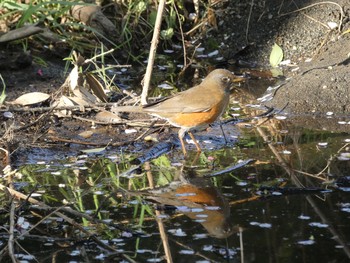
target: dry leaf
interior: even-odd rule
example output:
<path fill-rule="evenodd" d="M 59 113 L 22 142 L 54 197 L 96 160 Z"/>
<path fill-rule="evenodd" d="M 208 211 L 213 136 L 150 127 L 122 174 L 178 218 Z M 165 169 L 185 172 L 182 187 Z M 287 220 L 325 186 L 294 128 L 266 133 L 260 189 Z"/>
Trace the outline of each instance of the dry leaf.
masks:
<path fill-rule="evenodd" d="M 218 26 L 217 28 L 217 23 L 215 11 L 211 8 L 208 8 L 207 12 L 208 10 L 208 19 L 209 23 L 213 26 L 213 28 L 217 30 Z"/>
<path fill-rule="evenodd" d="M 270 54 L 270 60 L 269 58 L 270 64 L 273 68 L 277 67 L 282 60 L 283 58 L 283 52 L 282 48 L 275 43 Z"/>
<path fill-rule="evenodd" d="M 110 123 L 119 123 L 121 120 L 121 118 L 116 114 L 106 111 L 101 111 L 103 112 L 100 112 L 95 116 L 96 120 L 97 120 Z"/>
<path fill-rule="evenodd" d="M 79 87 L 79 88 L 74 90 L 73 92 L 75 96 L 76 96 L 83 101 L 87 104 L 96 103 L 96 97 L 92 94 L 85 88 L 83 87 Z M 79 105 L 81 105 L 80 103 Z"/>
<path fill-rule="evenodd" d="M 87 131 L 85 131 L 78 134 L 80 136 L 86 139 L 91 137 L 94 133 L 93 131 L 89 130 Z"/>
<path fill-rule="evenodd" d="M 94 94 L 98 97 L 100 101 L 105 102 L 107 102 L 107 97 L 104 90 L 102 85 L 101 84 L 91 73 L 87 74 L 86 75 L 86 80 Z"/>
<path fill-rule="evenodd" d="M 79 74 L 78 71 L 78 66 L 76 65 L 74 65 L 74 67 L 70 73 L 68 77 L 68 81 L 70 90 L 73 91 L 75 90 L 78 85 Z"/>
<path fill-rule="evenodd" d="M 60 107 L 73 106 L 75 105 L 74 102 L 67 97 L 63 95 L 60 99 L 57 105 L 52 105 L 55 106 Z M 71 110 L 61 110 L 56 112 L 55 111 L 55 115 L 59 117 L 71 116 Z"/>
<path fill-rule="evenodd" d="M 71 100 L 76 104 L 74 105 L 79 105 L 81 107 L 88 106 L 91 104 L 89 103 L 83 99 L 82 98 L 74 97 L 69 97 L 70 101 Z"/>
<path fill-rule="evenodd" d="M 50 95 L 45 93 L 39 92 L 32 92 L 23 95 L 19 97 L 14 101 L 11 103 L 22 105 L 22 106 L 31 105 L 43 102 L 49 99 L 50 97 Z"/>

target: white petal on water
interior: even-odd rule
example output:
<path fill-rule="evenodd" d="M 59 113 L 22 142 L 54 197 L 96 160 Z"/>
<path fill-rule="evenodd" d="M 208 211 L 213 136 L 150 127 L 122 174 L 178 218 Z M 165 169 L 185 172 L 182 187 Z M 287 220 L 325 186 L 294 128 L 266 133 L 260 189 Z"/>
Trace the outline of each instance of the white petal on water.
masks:
<path fill-rule="evenodd" d="M 199 218 L 206 218 L 209 216 L 206 214 L 197 214 L 196 217 Z"/>
<path fill-rule="evenodd" d="M 183 237 L 188 235 L 180 228 L 176 229 L 169 229 L 168 232 L 176 236 Z"/>
<path fill-rule="evenodd" d="M 190 208 L 186 206 L 178 206 L 177 208 L 178 212 L 189 212 L 190 210 Z"/>
<path fill-rule="evenodd" d="M 339 191 L 340 190 L 344 192 L 350 192 L 350 187 L 339 187 Z"/>
<path fill-rule="evenodd" d="M 200 48 L 196 48 L 196 52 L 202 52 L 206 49 L 203 47 L 198 47 Z"/>
<path fill-rule="evenodd" d="M 309 220 L 311 217 L 303 215 L 300 215 L 298 218 L 302 220 Z"/>
<path fill-rule="evenodd" d="M 301 245 L 311 245 L 315 244 L 315 241 L 313 240 L 304 240 L 296 242 Z"/>
<path fill-rule="evenodd" d="M 211 245 L 204 245 L 202 249 L 204 251 L 212 251 L 213 250 L 213 246 Z"/>
<path fill-rule="evenodd" d="M 218 55 L 219 53 L 219 51 L 217 50 L 214 51 L 209 53 L 208 56 L 208 57 L 212 57 Z"/>
<path fill-rule="evenodd" d="M 151 258 L 146 260 L 148 261 L 146 262 L 162 262 L 163 260 L 163 258 Z"/>
<path fill-rule="evenodd" d="M 164 219 L 169 218 L 169 215 L 165 214 L 160 214 L 162 215 L 158 215 L 157 218 Z"/>
<path fill-rule="evenodd" d="M 222 209 L 218 206 L 206 206 L 205 208 L 206 210 L 217 211 Z"/>
<path fill-rule="evenodd" d="M 205 210 L 201 208 L 193 208 L 192 207 L 191 212 L 198 213 L 202 212 Z"/>
<path fill-rule="evenodd" d="M 170 85 L 166 83 L 161 83 L 163 84 L 159 84 L 158 87 L 163 89 L 168 90 L 172 89 L 174 88 Z"/>
<path fill-rule="evenodd" d="M 259 227 L 264 228 L 271 228 L 272 226 L 272 224 L 268 223 L 261 223 L 259 226 Z"/>
<path fill-rule="evenodd" d="M 203 239 L 208 237 L 209 236 L 205 233 L 200 233 L 202 234 L 194 234 L 193 237 L 195 239 Z"/>
<path fill-rule="evenodd" d="M 271 195 L 278 196 L 282 195 L 282 193 L 280 192 L 275 191 L 271 193 L 273 194 Z"/>
<path fill-rule="evenodd" d="M 72 256 L 76 256 L 80 255 L 80 251 L 78 250 L 74 250 L 70 252 L 71 257 Z"/>
<path fill-rule="evenodd" d="M 106 255 L 102 253 L 98 255 L 94 258 L 96 259 L 103 260 L 106 256 Z"/>
<path fill-rule="evenodd" d="M 258 226 L 262 228 L 271 228 L 272 226 L 272 224 L 268 223 L 261 223 L 254 221 L 250 222 L 250 225 L 257 226 Z"/>
<path fill-rule="evenodd" d="M 242 109 L 239 107 L 231 107 L 231 110 L 236 111 L 238 111 Z"/>
<path fill-rule="evenodd" d="M 182 45 L 171 44 L 173 45 L 171 46 L 175 49 L 181 50 L 182 49 Z"/>
<path fill-rule="evenodd" d="M 241 186 L 245 186 L 249 184 L 245 181 L 238 181 L 237 180 L 236 185 Z"/>
<path fill-rule="evenodd" d="M 314 227 L 323 228 L 327 228 L 328 226 L 328 224 L 324 224 L 319 222 L 313 222 L 309 223 L 309 226 Z"/>
<path fill-rule="evenodd" d="M 189 255 L 193 255 L 195 252 L 192 250 L 181 250 L 180 249 L 179 254 Z"/>

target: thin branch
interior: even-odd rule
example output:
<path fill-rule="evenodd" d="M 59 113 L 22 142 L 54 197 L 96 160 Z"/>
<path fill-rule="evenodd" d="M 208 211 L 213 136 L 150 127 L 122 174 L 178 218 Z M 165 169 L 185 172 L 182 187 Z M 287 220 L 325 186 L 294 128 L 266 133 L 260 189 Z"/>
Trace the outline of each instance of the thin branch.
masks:
<path fill-rule="evenodd" d="M 181 18 L 175 3 L 173 3 L 173 6 L 174 8 L 178 19 L 180 32 L 181 34 L 181 38 L 183 49 L 183 58 L 184 64 L 183 68 L 185 69 L 187 66 L 187 58 L 185 42 L 184 35 L 182 27 Z"/>
<path fill-rule="evenodd" d="M 160 0 L 159 3 L 155 25 L 151 44 L 147 67 L 145 76 L 143 80 L 143 87 L 141 97 L 141 102 L 142 106 L 147 104 L 147 99 L 150 83 L 153 67 L 157 48 L 159 39 L 159 35 L 161 27 L 162 17 L 163 12 L 165 7 L 165 0 Z"/>
<path fill-rule="evenodd" d="M 10 224 L 9 231 L 8 248 L 8 252 L 11 258 L 12 262 L 18 263 L 16 262 L 18 262 L 15 256 L 14 249 L 14 233 L 15 215 L 15 209 L 16 205 L 15 204 L 14 199 L 13 197 L 11 201 L 10 216 Z"/>
<path fill-rule="evenodd" d="M 251 4 L 248 18 L 247 22 L 246 31 L 246 42 L 249 43 L 248 39 L 249 27 L 251 17 L 254 4 L 254 0 L 251 0 Z"/>

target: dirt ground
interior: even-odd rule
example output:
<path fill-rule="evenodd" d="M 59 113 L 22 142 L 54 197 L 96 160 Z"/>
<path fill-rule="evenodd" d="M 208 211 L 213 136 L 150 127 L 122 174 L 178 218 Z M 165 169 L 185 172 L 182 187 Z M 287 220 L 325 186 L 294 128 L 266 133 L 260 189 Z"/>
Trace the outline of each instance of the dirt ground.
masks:
<path fill-rule="evenodd" d="M 350 113 L 350 32 L 340 34 L 350 29 L 350 1 L 342 0 L 320 4 L 316 1 L 291 1 L 231 1 L 228 7 L 222 13 L 222 21 L 219 25 L 218 31 L 208 33 L 224 42 L 224 53 L 227 60 L 232 60 L 239 65 L 253 65 L 267 67 L 272 45 L 276 43 L 283 49 L 284 55 L 283 59 L 292 61 L 289 66 L 284 67 L 285 75 L 290 78 L 275 94 L 274 99 L 267 104 L 282 109 L 288 102 L 287 111 L 297 113 L 322 112 Z M 327 26 L 331 21 L 341 28 L 331 29 Z M 242 50 L 243 45 L 250 47 Z M 344 12 L 342 17 L 340 6 Z M 251 3 L 255 3 L 251 10 Z"/>
<path fill-rule="evenodd" d="M 217 29 L 211 28 L 199 36 L 199 40 L 208 52 L 218 49 L 224 60 L 228 65 L 243 68 L 242 71 L 247 72 L 251 69 L 269 69 L 269 57 L 273 44 L 277 43 L 284 51 L 284 60 L 290 60 L 289 65 L 283 67 L 283 71 L 288 78 L 280 88 L 275 92 L 273 100 L 266 104 L 280 109 L 287 105 L 285 110 L 294 113 L 321 113 L 332 112 L 348 116 L 350 112 L 350 34 L 350 2 L 346 0 L 340 0 L 318 4 L 319 1 L 291 0 L 284 1 L 274 0 L 269 1 L 257 0 L 255 1 L 225 1 L 213 7 L 216 15 Z M 1 45 L 0 50 L 0 72 L 6 84 L 7 99 L 12 100 L 22 94 L 33 91 L 40 91 L 50 93 L 56 90 L 64 81 L 64 64 L 62 54 L 48 51 L 42 54 L 48 62 L 48 66 L 44 67 L 37 63 L 32 62 L 32 57 L 21 54 L 20 58 L 9 49 L 7 45 Z M 330 29 L 329 23 L 335 23 L 336 28 Z M 0 121 L 5 121 L 2 115 Z"/>

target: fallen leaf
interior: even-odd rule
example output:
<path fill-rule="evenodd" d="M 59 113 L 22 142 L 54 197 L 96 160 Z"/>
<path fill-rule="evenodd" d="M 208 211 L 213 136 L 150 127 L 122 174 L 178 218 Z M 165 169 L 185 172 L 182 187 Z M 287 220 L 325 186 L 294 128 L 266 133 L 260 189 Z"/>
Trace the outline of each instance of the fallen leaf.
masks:
<path fill-rule="evenodd" d="M 278 66 L 281 61 L 282 61 L 283 57 L 283 52 L 282 48 L 275 43 L 270 54 L 270 60 L 269 58 L 270 64 L 273 68 Z"/>
<path fill-rule="evenodd" d="M 102 121 L 110 123 L 119 123 L 121 120 L 121 118 L 116 114 L 106 111 L 102 111 L 95 115 L 96 120 Z"/>
<path fill-rule="evenodd" d="M 39 92 L 32 92 L 23 95 L 19 97 L 14 101 L 11 103 L 16 104 L 17 104 L 25 106 L 27 105 L 31 105 L 43 102 L 49 99 L 50 97 L 50 95 L 45 93 Z"/>
<path fill-rule="evenodd" d="M 51 106 L 56 107 L 62 107 L 73 106 L 75 105 L 74 102 L 67 97 L 63 95 L 57 103 L 57 101 Z M 65 110 L 56 111 L 55 114 L 55 115 L 59 117 L 63 117 L 70 116 L 71 114 L 71 110 L 67 110 L 63 109 Z"/>
<path fill-rule="evenodd" d="M 107 102 L 107 97 L 104 90 L 102 84 L 96 79 L 97 78 L 90 73 L 86 75 L 86 80 L 94 94 L 103 102 Z"/>
<path fill-rule="evenodd" d="M 87 131 L 85 131 L 78 134 L 80 136 L 86 139 L 86 138 L 90 138 L 94 133 L 93 131 L 89 130 Z"/>

